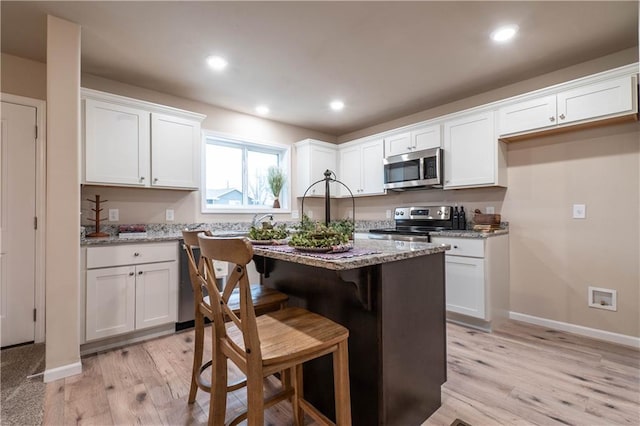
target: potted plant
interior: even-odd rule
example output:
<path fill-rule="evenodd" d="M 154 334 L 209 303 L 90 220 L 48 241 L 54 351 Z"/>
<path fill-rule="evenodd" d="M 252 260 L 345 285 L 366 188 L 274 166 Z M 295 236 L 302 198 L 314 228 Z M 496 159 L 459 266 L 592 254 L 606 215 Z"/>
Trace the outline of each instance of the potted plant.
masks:
<path fill-rule="evenodd" d="M 274 197 L 273 208 L 280 208 L 279 196 L 282 189 L 286 181 L 286 177 L 284 173 L 280 168 L 274 166 L 270 166 L 268 170 L 268 184 Z"/>

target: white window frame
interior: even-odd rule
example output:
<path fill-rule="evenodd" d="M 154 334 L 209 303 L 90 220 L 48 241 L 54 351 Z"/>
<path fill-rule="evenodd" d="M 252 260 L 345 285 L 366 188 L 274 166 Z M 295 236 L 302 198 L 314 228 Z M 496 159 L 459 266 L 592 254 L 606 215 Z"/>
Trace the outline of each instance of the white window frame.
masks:
<path fill-rule="evenodd" d="M 262 140 L 258 140 L 234 135 L 207 130 L 202 130 L 201 157 L 201 173 L 200 194 L 201 214 L 229 213 L 291 213 L 292 188 L 291 161 L 291 145 Z M 281 166 L 287 178 L 286 182 L 281 195 L 280 200 L 282 207 L 278 208 L 259 206 L 220 205 L 213 208 L 207 208 L 206 197 L 206 152 L 207 140 L 212 138 L 231 143 L 236 144 L 252 146 L 259 149 L 263 149 L 278 150 L 282 151 Z"/>

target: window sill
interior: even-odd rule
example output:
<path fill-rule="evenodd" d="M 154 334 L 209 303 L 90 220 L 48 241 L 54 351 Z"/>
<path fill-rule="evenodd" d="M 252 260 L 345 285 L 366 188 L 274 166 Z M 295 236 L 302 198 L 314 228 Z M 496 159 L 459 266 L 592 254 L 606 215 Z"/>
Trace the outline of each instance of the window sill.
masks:
<path fill-rule="evenodd" d="M 291 208 L 219 208 L 215 209 L 200 210 L 202 214 L 244 214 L 250 215 L 259 214 L 291 214 Z"/>

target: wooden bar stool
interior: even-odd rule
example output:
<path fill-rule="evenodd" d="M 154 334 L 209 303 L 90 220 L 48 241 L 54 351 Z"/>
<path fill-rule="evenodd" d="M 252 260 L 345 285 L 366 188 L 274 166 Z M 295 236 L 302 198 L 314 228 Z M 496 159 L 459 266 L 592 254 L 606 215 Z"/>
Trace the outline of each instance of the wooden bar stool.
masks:
<path fill-rule="evenodd" d="M 194 404 L 198 388 L 211 394 L 211 384 L 203 378 L 203 372 L 212 365 L 212 360 L 203 364 L 204 334 L 205 318 L 214 321 L 214 312 L 211 306 L 211 291 L 218 293 L 217 286 L 214 285 L 211 289 L 207 288 L 204 270 L 204 264 L 202 256 L 197 263 L 193 249 L 198 248 L 199 241 L 197 236 L 200 232 L 210 236 L 210 231 L 196 230 L 183 230 L 182 233 L 184 241 L 183 248 L 187 254 L 190 277 L 194 294 L 195 330 L 193 366 L 188 404 Z M 278 291 L 264 287 L 259 284 L 255 284 L 250 286 L 257 315 L 267 312 L 284 308 L 288 299 L 287 295 Z M 239 292 L 235 291 L 230 297 L 229 306 L 232 311 L 238 313 L 240 309 L 240 301 Z M 229 392 L 242 387 L 246 383 L 242 382 L 229 387 Z M 216 279 L 214 270 L 208 274 L 215 284 Z M 212 298 L 215 302 L 218 296 Z"/>
<path fill-rule="evenodd" d="M 321 424 L 335 424 L 303 398 L 302 363 L 329 354 L 333 355 L 334 384 L 337 426 L 351 425 L 351 414 L 348 363 L 348 329 L 326 318 L 301 308 L 289 307 L 259 316 L 255 314 L 251 289 L 247 276 L 246 267 L 253 257 L 253 248 L 247 239 L 222 239 L 199 234 L 198 238 L 207 278 L 207 287 L 213 289 L 216 283 L 212 278 L 213 260 L 227 261 L 235 265 L 229 277 L 222 293 L 210 292 L 218 300 L 211 303 L 214 315 L 213 328 L 213 369 L 214 381 L 209 416 L 209 425 L 224 426 L 226 411 L 227 374 L 227 360 L 231 360 L 246 376 L 248 410 L 229 424 L 235 425 L 246 419 L 249 426 L 264 426 L 264 409 L 288 398 L 292 404 L 295 425 L 301 425 L 304 420 L 304 411 Z M 263 378 L 280 371 L 285 371 L 282 391 L 264 400 Z M 236 314 L 229 303 L 233 292 L 239 290 L 240 316 Z M 231 321 L 224 323 L 223 317 L 229 317 Z"/>

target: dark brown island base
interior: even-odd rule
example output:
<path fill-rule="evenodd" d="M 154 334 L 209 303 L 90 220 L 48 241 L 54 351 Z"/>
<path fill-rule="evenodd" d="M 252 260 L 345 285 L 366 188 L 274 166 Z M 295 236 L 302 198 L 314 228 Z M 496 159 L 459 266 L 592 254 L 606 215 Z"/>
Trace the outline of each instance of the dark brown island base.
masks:
<path fill-rule="evenodd" d="M 431 244 L 362 239 L 355 239 L 355 252 L 371 251 L 376 253 L 346 258 L 332 259 L 313 257 L 299 253 L 279 252 L 274 248 L 254 246 L 254 259 L 263 284 L 289 294 L 289 306 L 300 306 L 327 317 L 349 328 L 349 357 L 352 415 L 353 425 L 393 425 L 404 426 L 419 425 L 441 406 L 441 386 L 446 380 L 446 350 L 444 252 L 450 246 L 436 246 Z M 304 391 L 307 398 L 330 418 L 334 418 L 333 379 L 331 358 L 326 357 L 304 364 Z"/>

